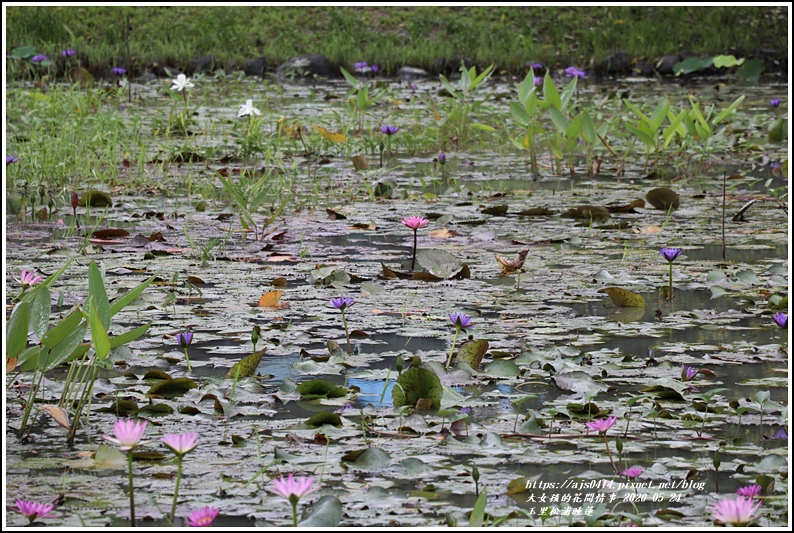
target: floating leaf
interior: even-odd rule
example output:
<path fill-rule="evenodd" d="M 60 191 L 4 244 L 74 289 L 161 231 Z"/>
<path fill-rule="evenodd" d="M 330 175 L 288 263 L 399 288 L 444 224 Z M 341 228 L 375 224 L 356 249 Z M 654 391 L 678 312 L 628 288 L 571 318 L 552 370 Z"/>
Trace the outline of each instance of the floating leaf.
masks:
<path fill-rule="evenodd" d="M 326 412 L 322 412 L 314 415 L 307 420 L 306 424 L 316 428 L 326 424 L 338 427 L 342 427 L 342 421 L 340 415 L 334 413 Z"/>
<path fill-rule="evenodd" d="M 429 232 L 428 237 L 433 238 L 442 238 L 442 239 L 446 238 L 457 237 L 461 235 L 454 230 L 450 230 L 446 228 L 436 230 Z"/>
<path fill-rule="evenodd" d="M 474 340 L 462 345 L 457 352 L 457 361 L 465 361 L 471 368 L 476 370 L 480 365 L 485 354 L 489 348 L 489 344 L 487 340 L 482 339 L 478 340 Z"/>
<path fill-rule="evenodd" d="M 411 367 L 400 375 L 397 380 L 395 385 L 392 389 L 392 395 L 394 406 L 399 407 L 405 405 L 413 408 L 421 398 L 429 399 L 433 408 L 439 408 L 443 390 L 441 383 L 437 375 L 429 369 L 422 367 Z"/>
<path fill-rule="evenodd" d="M 469 268 L 462 263 L 452 254 L 443 250 L 433 249 L 424 249 L 417 252 L 416 259 L 417 264 L 424 268 L 432 275 L 442 279 L 449 279 L 453 277 L 462 278 L 470 278 Z"/>
<path fill-rule="evenodd" d="M 313 128 L 322 135 L 322 137 L 332 142 L 337 143 L 341 143 L 346 141 L 346 136 L 341 133 L 332 132 L 318 125 L 314 125 Z"/>
<path fill-rule="evenodd" d="M 520 373 L 520 368 L 511 360 L 496 360 L 486 365 L 483 371 L 489 376 L 499 378 L 510 378 L 517 377 Z"/>
<path fill-rule="evenodd" d="M 555 212 L 547 208 L 531 208 L 529 209 L 523 210 L 518 213 L 518 215 L 523 216 L 533 217 L 542 216 L 551 216 Z"/>
<path fill-rule="evenodd" d="M 369 170 L 370 168 L 369 163 L 366 157 L 362 155 L 352 156 L 351 161 L 356 171 Z"/>
<path fill-rule="evenodd" d="M 583 394 L 589 391 L 598 390 L 606 390 L 607 386 L 601 383 L 596 382 L 586 373 L 582 371 L 575 371 L 556 374 L 553 378 L 558 388 Z"/>
<path fill-rule="evenodd" d="M 78 200 L 78 206 L 85 207 L 88 205 L 92 207 L 112 207 L 113 203 L 110 195 L 102 191 L 95 190 L 91 190 L 84 193 Z"/>
<path fill-rule="evenodd" d="M 169 380 L 173 377 L 161 370 L 150 370 L 145 374 L 143 378 L 145 380 L 152 379 L 165 380 Z"/>
<path fill-rule="evenodd" d="M 110 228 L 108 229 L 93 231 L 92 236 L 98 239 L 107 239 L 117 237 L 125 237 L 131 235 L 127 230 L 116 228 Z"/>
<path fill-rule="evenodd" d="M 605 208 L 600 206 L 588 206 L 579 206 L 571 208 L 560 216 L 564 218 L 569 218 L 591 220 L 605 220 L 611 218 L 609 211 Z"/>
<path fill-rule="evenodd" d="M 325 528 L 333 528 L 338 526 L 342 520 L 343 512 L 343 508 L 339 499 L 331 495 L 325 495 L 312 505 L 308 516 L 299 522 L 297 526 L 308 528 L 321 530 Z"/>
<path fill-rule="evenodd" d="M 146 394 L 146 396 L 169 396 L 183 393 L 198 386 L 195 381 L 189 378 L 173 378 L 175 379 L 165 380 L 155 383 Z"/>
<path fill-rule="evenodd" d="M 253 353 L 232 366 L 229 372 L 225 377 L 238 379 L 254 375 L 256 369 L 265 353 L 266 349 L 261 350 Z"/>
<path fill-rule="evenodd" d="M 508 210 L 508 206 L 503 204 L 482 209 L 481 212 L 485 214 L 500 216 L 506 214 Z"/>
<path fill-rule="evenodd" d="M 678 194 L 669 188 L 665 187 L 661 187 L 652 190 L 647 193 L 646 198 L 648 201 L 654 208 L 662 210 L 678 209 L 680 202 L 680 198 Z"/>
<path fill-rule="evenodd" d="M 347 395 L 349 391 L 344 387 L 338 386 L 328 381 L 319 379 L 315 379 L 300 383 L 297 387 L 297 391 L 301 394 L 301 398 L 305 400 L 310 400 L 320 398 L 338 398 Z"/>
<path fill-rule="evenodd" d="M 279 308 L 279 301 L 284 291 L 280 290 L 273 290 L 266 293 L 259 299 L 258 303 L 258 307 L 263 307 L 277 309 Z"/>
<path fill-rule="evenodd" d="M 342 460 L 348 462 L 359 468 L 374 469 L 383 469 L 387 467 L 391 464 L 392 458 L 387 452 L 380 448 L 375 447 L 360 450 L 356 450 L 348 453 L 342 456 Z"/>
<path fill-rule="evenodd" d="M 617 287 L 609 287 L 598 290 L 600 292 L 606 292 L 616 307 L 644 307 L 645 303 L 644 298 L 639 294 L 630 290 Z"/>

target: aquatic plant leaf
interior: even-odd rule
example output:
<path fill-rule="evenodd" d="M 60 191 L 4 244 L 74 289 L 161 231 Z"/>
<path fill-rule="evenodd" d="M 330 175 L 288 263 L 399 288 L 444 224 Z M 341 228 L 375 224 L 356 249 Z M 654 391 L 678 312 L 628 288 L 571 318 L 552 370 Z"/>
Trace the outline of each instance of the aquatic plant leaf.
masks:
<path fill-rule="evenodd" d="M 525 477 L 521 477 L 513 480 L 508 483 L 507 488 L 506 494 L 520 494 L 529 491 L 527 482 L 531 480 Z"/>
<path fill-rule="evenodd" d="M 517 377 L 520 373 L 520 368 L 511 360 L 496 360 L 485 366 L 483 372 L 489 376 L 494 377 L 508 378 Z"/>
<path fill-rule="evenodd" d="M 233 365 L 225 377 L 228 378 L 240 379 L 246 377 L 253 376 L 262 358 L 266 351 L 266 349 L 261 350 L 253 353 Z"/>
<path fill-rule="evenodd" d="M 258 307 L 264 307 L 278 309 L 278 303 L 284 291 L 280 290 L 273 290 L 266 293 L 259 299 L 258 303 Z"/>
<path fill-rule="evenodd" d="M 599 290 L 599 292 L 605 292 L 610 298 L 616 307 L 644 307 L 645 303 L 644 298 L 639 294 L 630 290 L 617 287 L 607 287 Z"/>
<path fill-rule="evenodd" d="M 647 200 L 654 208 L 662 210 L 678 209 L 680 202 L 680 198 L 678 194 L 668 187 L 662 187 L 653 189 L 647 193 L 646 198 Z"/>
<path fill-rule="evenodd" d="M 94 467 L 99 469 L 104 468 L 114 468 L 127 465 L 127 456 L 115 448 L 102 444 L 97 449 L 94 458 Z"/>
<path fill-rule="evenodd" d="M 485 509 L 487 501 L 487 489 L 483 488 L 483 489 L 476 501 L 471 513 L 469 520 L 469 527 L 481 527 L 483 524 L 485 516 Z"/>
<path fill-rule="evenodd" d="M 443 392 L 443 388 L 437 375 L 429 369 L 422 367 L 411 367 L 399 376 L 392 390 L 393 406 L 398 407 L 404 406 L 414 407 L 420 399 L 426 398 L 431 401 L 432 408 L 439 408 Z"/>
<path fill-rule="evenodd" d="M 480 211 L 485 214 L 501 216 L 506 214 L 508 210 L 508 205 L 499 205 L 485 208 Z"/>
<path fill-rule="evenodd" d="M 378 283 L 370 282 L 362 283 L 361 288 L 362 292 L 368 293 L 372 295 L 377 295 L 386 293 L 386 288 L 382 285 Z"/>
<path fill-rule="evenodd" d="M 457 361 L 464 361 L 473 369 L 478 369 L 481 363 L 483 358 L 489 347 L 489 341 L 482 339 L 469 342 L 465 344 L 461 345 L 457 353 Z"/>
<path fill-rule="evenodd" d="M 316 529 L 329 528 L 337 527 L 340 523 L 343 515 L 343 508 L 339 499 L 331 495 L 325 495 L 309 507 L 304 510 L 304 517 L 298 522 L 298 526 Z"/>
<path fill-rule="evenodd" d="M 332 142 L 337 143 L 341 143 L 346 141 L 346 137 L 343 133 L 332 132 L 322 127 L 317 125 L 313 125 L 313 127 L 316 131 L 320 133 L 322 137 Z"/>
<path fill-rule="evenodd" d="M 53 405 L 45 405 L 38 407 L 39 410 L 45 412 L 51 416 L 54 421 L 67 430 L 71 429 L 68 412 L 61 408 Z"/>
<path fill-rule="evenodd" d="M 308 419 L 305 423 L 316 428 L 326 424 L 338 427 L 342 427 L 342 422 L 341 418 L 338 414 L 334 413 L 326 412 L 322 412 L 314 415 Z"/>
<path fill-rule="evenodd" d="M 377 447 L 372 447 L 361 450 L 357 450 L 348 453 L 342 456 L 342 460 L 348 462 L 353 466 L 365 469 L 382 469 L 388 467 L 392 461 L 391 455 L 382 449 Z"/>
<path fill-rule="evenodd" d="M 600 206 L 589 206 L 585 205 L 571 208 L 560 215 L 563 218 L 568 218 L 590 220 L 605 220 L 611 218 L 609 211 L 605 208 Z"/>
<path fill-rule="evenodd" d="M 553 378 L 558 388 L 583 394 L 589 391 L 596 390 L 605 390 L 609 387 L 602 383 L 595 382 L 590 375 L 582 371 L 576 371 L 572 372 L 565 372 L 556 374 Z"/>
<path fill-rule="evenodd" d="M 544 207 L 539 208 L 532 208 L 523 210 L 518 213 L 518 215 L 523 216 L 533 217 L 544 216 L 550 216 L 556 213 L 552 210 Z"/>
<path fill-rule="evenodd" d="M 154 415 L 161 414 L 170 414 L 175 410 L 172 406 L 165 403 L 159 403 L 157 404 L 149 404 L 142 407 L 138 409 L 138 413 L 149 413 Z"/>
<path fill-rule="evenodd" d="M 460 276 L 466 279 L 470 274 L 467 275 L 468 267 L 450 253 L 443 250 L 435 249 L 424 249 L 418 251 L 416 257 L 416 262 L 429 273 L 441 279 L 449 279 L 455 276 Z"/>
<path fill-rule="evenodd" d="M 183 377 L 160 381 L 151 386 L 146 394 L 147 398 L 155 395 L 164 396 L 176 395 L 183 393 L 198 386 L 194 380 Z"/>
<path fill-rule="evenodd" d="M 48 329 L 51 309 L 51 299 L 49 290 L 46 286 L 42 286 L 36 293 L 30 305 L 30 315 L 29 320 L 33 331 L 40 340 L 46 335 Z"/>
<path fill-rule="evenodd" d="M 297 385 L 297 390 L 303 400 L 310 400 L 320 398 L 338 398 L 347 395 L 349 391 L 344 387 L 338 386 L 328 381 L 320 379 L 316 379 L 303 382 Z"/>
<path fill-rule="evenodd" d="M 91 331 L 91 339 L 98 359 L 100 360 L 104 359 L 109 355 L 110 349 L 110 341 L 105 328 L 102 323 L 96 308 L 95 301 L 96 300 L 92 299 L 89 306 L 89 324 Z"/>
<path fill-rule="evenodd" d="M 352 156 L 351 161 L 356 171 L 369 170 L 370 168 L 369 163 L 366 156 L 362 155 Z"/>
<path fill-rule="evenodd" d="M 84 207 L 88 206 L 95 207 L 112 207 L 113 203 L 111 196 L 105 192 L 97 190 L 91 190 L 84 193 L 78 200 L 78 207 Z"/>
<path fill-rule="evenodd" d="M 320 267 L 310 272 L 307 276 L 307 281 L 312 284 L 316 284 L 320 283 L 324 285 L 328 285 L 338 287 L 340 288 L 351 282 L 350 276 L 342 270 L 332 266 L 327 266 L 325 267 Z"/>

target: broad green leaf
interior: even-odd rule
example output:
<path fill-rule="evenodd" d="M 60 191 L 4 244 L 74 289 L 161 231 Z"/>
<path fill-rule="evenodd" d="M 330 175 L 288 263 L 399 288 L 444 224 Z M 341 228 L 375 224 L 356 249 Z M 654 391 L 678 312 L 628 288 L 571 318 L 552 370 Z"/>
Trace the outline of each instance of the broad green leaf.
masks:
<path fill-rule="evenodd" d="M 735 100 L 731 105 L 719 113 L 712 122 L 712 124 L 717 124 L 733 113 L 745 99 L 745 95 L 742 95 Z"/>
<path fill-rule="evenodd" d="M 350 452 L 342 457 L 342 460 L 348 462 L 355 467 L 367 469 L 385 469 L 391 464 L 392 458 L 390 454 L 382 449 L 377 447 L 372 447 L 361 450 Z"/>
<path fill-rule="evenodd" d="M 15 308 L 6 326 L 6 357 L 11 358 L 19 356 L 26 347 L 29 327 L 29 302 L 22 300 Z"/>
<path fill-rule="evenodd" d="M 552 106 L 549 110 L 549 114 L 553 124 L 557 129 L 560 133 L 565 134 L 569 126 L 568 122 L 558 108 Z"/>
<path fill-rule="evenodd" d="M 351 85 L 355 88 L 359 88 L 360 86 L 359 81 L 347 71 L 344 68 L 340 67 L 340 70 L 343 75 L 350 85 Z"/>
<path fill-rule="evenodd" d="M 103 279 L 96 262 L 91 261 L 88 274 L 89 280 L 89 294 L 96 313 L 105 332 L 110 326 L 110 306 L 105 288 Z"/>
<path fill-rule="evenodd" d="M 430 399 L 432 402 L 432 407 L 436 409 L 440 407 L 440 402 L 443 391 L 440 380 L 436 374 L 427 368 L 421 367 L 411 367 L 402 373 L 398 378 L 395 385 L 392 390 L 392 396 L 395 408 L 405 405 L 411 407 L 415 406 L 418 400 L 423 399 Z"/>
<path fill-rule="evenodd" d="M 30 306 L 30 322 L 34 332 L 40 340 L 46 335 L 49 324 L 49 320 L 51 311 L 51 304 L 50 293 L 45 285 L 37 293 Z"/>
<path fill-rule="evenodd" d="M 484 487 L 476 501 L 471 513 L 468 526 L 477 528 L 482 527 L 484 521 L 486 504 L 487 502 L 487 491 Z"/>
<path fill-rule="evenodd" d="M 534 72 L 531 68 L 522 82 L 518 87 L 518 96 L 519 100 L 522 104 L 525 103 L 531 92 L 535 88 L 534 79 Z"/>
<path fill-rule="evenodd" d="M 744 80 L 757 80 L 764 69 L 764 65 L 763 61 L 757 58 L 746 60 L 737 73 L 738 76 Z"/>
<path fill-rule="evenodd" d="M 110 313 L 112 317 L 135 300 L 151 283 L 156 278 L 153 276 L 148 279 L 133 289 L 113 301 L 110 306 Z"/>
<path fill-rule="evenodd" d="M 578 77 L 573 77 L 563 91 L 561 95 L 561 106 L 560 108 L 562 112 L 567 109 L 570 101 L 573 96 L 575 92 L 578 81 Z"/>
<path fill-rule="evenodd" d="M 106 358 L 110 351 L 110 342 L 105 328 L 102 323 L 97 311 L 95 302 L 92 298 L 89 311 L 89 323 L 91 330 L 91 334 L 92 342 L 98 358 L 101 360 Z"/>
<path fill-rule="evenodd" d="M 677 131 L 683 138 L 686 133 L 686 129 L 682 127 L 682 122 L 687 114 L 687 110 L 682 110 L 681 113 L 670 120 L 670 125 L 663 131 L 663 137 L 665 140 L 663 147 L 665 150 L 676 135 L 674 135 Z M 669 111 L 668 118 L 673 113 Z"/>
<path fill-rule="evenodd" d="M 483 131 L 493 132 L 497 131 L 492 126 L 480 123 L 471 123 L 470 126 L 471 128 L 476 129 Z"/>
<path fill-rule="evenodd" d="M 656 138 L 651 134 L 645 131 L 639 129 L 627 124 L 626 129 L 641 140 L 646 146 L 651 149 L 655 149 L 656 145 Z"/>
<path fill-rule="evenodd" d="M 456 89 L 447 79 L 447 78 L 442 75 L 441 74 L 440 79 L 442 85 L 450 94 L 453 98 L 458 99 L 459 97 L 458 93 Z"/>
<path fill-rule="evenodd" d="M 597 139 L 596 131 L 592 119 L 587 111 L 583 111 L 581 114 L 583 120 L 582 125 L 581 132 L 583 136 L 585 141 L 589 143 L 594 143 Z"/>
<path fill-rule="evenodd" d="M 633 112 L 644 122 L 650 126 L 655 129 L 656 128 L 656 124 L 652 119 L 648 117 L 636 106 L 626 99 L 623 99 L 623 103 Z"/>
<path fill-rule="evenodd" d="M 52 348 L 58 344 L 72 332 L 83 319 L 83 315 L 80 309 L 76 309 L 71 313 L 57 325 L 46 333 L 42 338 L 42 343 L 47 347 Z"/>
<path fill-rule="evenodd" d="M 547 72 L 544 79 L 543 89 L 544 99 L 546 103 L 558 110 L 560 110 L 562 106 L 560 95 L 549 73 Z"/>
<path fill-rule="evenodd" d="M 582 131 L 583 121 L 584 120 L 581 112 L 570 124 L 565 133 L 565 137 L 578 143 L 578 137 L 581 131 Z"/>
<path fill-rule="evenodd" d="M 338 398 L 346 395 L 350 392 L 344 387 L 338 386 L 328 381 L 321 379 L 314 379 L 300 383 L 297 387 L 297 391 L 301 394 L 301 399 L 310 400 L 321 398 Z"/>
<path fill-rule="evenodd" d="M 481 363 L 483 358 L 489 347 L 488 341 L 483 339 L 471 341 L 461 346 L 457 353 L 457 361 L 464 361 L 473 369 L 478 369 Z"/>
<path fill-rule="evenodd" d="M 511 114 L 515 122 L 519 125 L 523 127 L 527 127 L 531 122 L 531 118 L 525 109 L 523 105 L 515 102 L 510 102 L 509 107 Z"/>
<path fill-rule="evenodd" d="M 331 495 L 324 495 L 312 505 L 311 512 L 307 517 L 299 522 L 297 526 L 314 529 L 333 528 L 338 526 L 341 522 L 343 514 L 343 508 L 339 499 Z"/>
<path fill-rule="evenodd" d="M 686 59 L 673 65 L 673 71 L 675 75 L 688 74 L 713 66 L 713 57 L 701 58 L 692 56 Z"/>
<path fill-rule="evenodd" d="M 492 64 L 481 73 L 480 75 L 473 79 L 468 87 L 469 91 L 472 91 L 485 83 L 490 77 L 494 71 L 495 65 Z M 476 67 L 472 67 L 470 74 L 470 77 L 476 73 Z"/>
<path fill-rule="evenodd" d="M 265 353 L 266 349 L 261 350 L 253 353 L 243 359 L 232 366 L 230 370 L 226 375 L 227 378 L 239 379 L 246 377 L 253 376 L 262 358 Z"/>
<path fill-rule="evenodd" d="M 66 362 L 75 350 L 84 340 L 88 325 L 87 323 L 82 323 L 71 331 L 65 338 L 54 347 L 41 354 L 42 361 L 39 365 L 39 368 L 46 371 L 56 367 Z"/>
<path fill-rule="evenodd" d="M 137 328 L 128 331 L 122 334 L 110 338 L 110 346 L 111 350 L 123 345 L 127 344 L 137 339 L 147 332 L 152 322 L 150 322 Z"/>
<path fill-rule="evenodd" d="M 713 65 L 718 68 L 728 68 L 742 65 L 746 59 L 742 58 L 738 59 L 732 55 L 718 55 L 713 58 Z"/>
<path fill-rule="evenodd" d="M 658 104 L 651 117 L 650 117 L 652 122 L 651 126 L 654 131 L 658 130 L 666 118 L 667 117 L 667 113 L 670 107 L 669 103 L 666 98 Z"/>
<path fill-rule="evenodd" d="M 185 378 L 183 377 L 159 381 L 150 387 L 149 391 L 147 391 L 146 396 L 150 397 L 155 395 L 162 396 L 170 396 L 184 393 L 191 389 L 199 387 L 198 386 L 195 381 L 189 378 Z"/>

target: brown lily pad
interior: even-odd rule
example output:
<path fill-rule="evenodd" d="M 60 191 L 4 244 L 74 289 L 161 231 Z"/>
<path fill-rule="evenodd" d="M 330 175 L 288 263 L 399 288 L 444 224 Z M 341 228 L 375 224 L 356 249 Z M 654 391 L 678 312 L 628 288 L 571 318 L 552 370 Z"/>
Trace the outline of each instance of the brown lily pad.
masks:
<path fill-rule="evenodd" d="M 590 206 L 584 205 L 571 208 L 561 215 L 561 217 L 566 218 L 594 220 L 605 220 L 611 218 L 609 211 L 605 208 L 600 206 Z"/>
<path fill-rule="evenodd" d="M 671 189 L 666 187 L 661 187 L 652 190 L 647 193 L 646 198 L 648 201 L 654 208 L 662 210 L 678 209 L 680 202 L 680 198 L 678 194 Z"/>

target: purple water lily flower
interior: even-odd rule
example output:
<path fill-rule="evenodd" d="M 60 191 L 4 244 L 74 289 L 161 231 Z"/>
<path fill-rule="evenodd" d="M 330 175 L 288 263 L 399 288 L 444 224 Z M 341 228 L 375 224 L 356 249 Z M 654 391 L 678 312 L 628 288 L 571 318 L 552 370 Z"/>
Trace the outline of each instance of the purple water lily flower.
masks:
<path fill-rule="evenodd" d="M 379 68 L 379 65 L 375 64 L 374 64 L 370 67 L 372 72 L 378 72 Z"/>
<path fill-rule="evenodd" d="M 126 73 L 126 69 L 121 67 L 113 67 L 112 70 L 113 73 L 117 75 L 123 75 Z"/>
<path fill-rule="evenodd" d="M 467 415 L 465 416 L 471 415 L 472 411 L 472 407 L 470 407 L 466 406 L 468 407 L 463 407 L 461 408 L 459 413 L 462 415 Z"/>
<path fill-rule="evenodd" d="M 770 102 L 769 101 L 771 107 L 776 108 L 780 105 L 781 100 L 776 98 L 777 99 L 771 99 Z"/>
<path fill-rule="evenodd" d="M 385 125 L 387 126 L 381 126 L 380 129 L 381 132 L 389 136 L 390 136 L 396 133 L 399 129 L 399 127 L 390 125 Z"/>
<path fill-rule="evenodd" d="M 781 427 L 773 436 L 774 439 L 787 440 L 788 440 L 788 435 L 785 427 Z"/>
<path fill-rule="evenodd" d="M 532 62 L 531 67 L 534 71 L 537 71 L 543 69 L 543 64 L 541 63 L 533 63 Z"/>
<path fill-rule="evenodd" d="M 452 323 L 459 329 L 463 329 L 468 328 L 472 326 L 471 317 L 465 314 L 458 312 L 454 312 L 456 313 L 448 314 L 448 316 Z"/>
<path fill-rule="evenodd" d="M 439 163 L 442 165 L 444 165 L 446 161 L 446 154 L 442 152 L 442 153 L 439 154 L 438 159 Z"/>
<path fill-rule="evenodd" d="M 660 254 L 669 262 L 673 262 L 682 252 L 682 248 L 669 248 L 665 247 L 660 249 Z"/>
<path fill-rule="evenodd" d="M 564 71 L 565 74 L 571 77 L 582 78 L 586 77 L 586 75 L 585 71 L 580 70 L 573 66 L 566 68 Z"/>
<path fill-rule="evenodd" d="M 539 86 L 542 85 L 543 81 L 543 77 L 539 76 L 535 76 L 534 79 L 534 84 L 535 86 Z"/>
<path fill-rule="evenodd" d="M 353 64 L 356 71 L 360 71 L 368 67 L 369 66 L 367 62 L 357 62 Z"/>
<path fill-rule="evenodd" d="M 353 297 L 339 297 L 337 298 L 332 298 L 330 302 L 329 307 L 331 307 L 343 311 L 347 308 L 355 304 Z"/>
<path fill-rule="evenodd" d="M 34 55 L 31 59 L 32 62 L 37 63 L 47 60 L 48 60 L 48 56 L 47 56 L 43 54 L 36 54 L 38 55 Z"/>
<path fill-rule="evenodd" d="M 699 371 L 690 366 L 685 366 L 683 363 L 681 366 L 681 381 L 688 381 L 692 379 Z"/>
<path fill-rule="evenodd" d="M 6 155 L 6 165 L 20 161 L 19 160 L 19 159 L 15 157 L 10 155 Z"/>
<path fill-rule="evenodd" d="M 177 341 L 180 348 L 184 349 L 188 347 L 192 342 L 193 336 L 193 332 L 186 332 L 177 334 Z"/>
<path fill-rule="evenodd" d="M 70 57 L 74 56 L 76 52 L 74 49 L 68 48 L 69 49 L 64 49 L 62 52 L 62 56 L 67 58 Z"/>
<path fill-rule="evenodd" d="M 776 314 L 772 317 L 775 322 L 779 327 L 783 328 L 787 328 L 787 313 L 782 312 Z"/>

